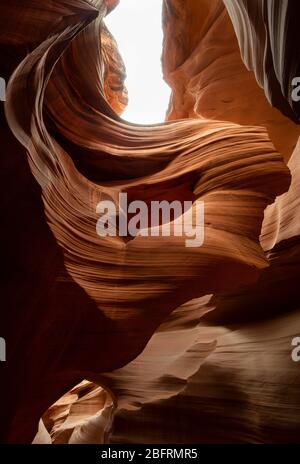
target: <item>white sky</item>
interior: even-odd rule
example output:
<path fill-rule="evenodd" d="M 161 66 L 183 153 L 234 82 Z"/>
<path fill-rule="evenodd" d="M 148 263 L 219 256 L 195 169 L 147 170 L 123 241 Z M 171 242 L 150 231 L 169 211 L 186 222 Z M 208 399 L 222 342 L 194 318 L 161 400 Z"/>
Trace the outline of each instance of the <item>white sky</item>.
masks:
<path fill-rule="evenodd" d="M 125 64 L 127 73 L 126 86 L 128 90 L 129 98 L 128 106 L 122 115 L 125 120 L 140 124 L 150 124 L 164 121 L 170 95 L 170 89 L 163 79 L 161 65 L 162 42 L 163 38 L 162 27 L 162 0 L 121 0 L 119 5 L 105 18 L 105 23 L 117 41 L 120 52 Z"/>

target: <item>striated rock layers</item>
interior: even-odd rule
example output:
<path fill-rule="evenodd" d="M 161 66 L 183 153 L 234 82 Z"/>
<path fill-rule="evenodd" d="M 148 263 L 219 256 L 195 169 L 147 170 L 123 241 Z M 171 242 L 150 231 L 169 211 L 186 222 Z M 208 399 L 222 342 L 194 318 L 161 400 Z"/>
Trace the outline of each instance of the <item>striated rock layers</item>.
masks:
<path fill-rule="evenodd" d="M 180 0 L 165 0 L 164 5 L 164 40 L 163 65 L 165 78 L 173 91 L 168 113 L 168 120 L 183 118 L 202 117 L 235 122 L 244 125 L 258 124 L 266 127 L 276 148 L 288 159 L 293 151 L 299 135 L 299 127 L 269 104 L 263 92 L 257 84 L 254 74 L 247 69 L 243 62 L 233 26 L 224 4 L 221 0 L 189 0 L 184 2 Z M 274 3 L 279 4 L 275 14 L 279 17 L 282 5 L 295 5 L 299 2 L 285 1 L 233 1 L 227 0 L 225 4 L 230 12 L 236 11 L 238 5 L 245 3 L 254 17 L 246 17 L 244 8 L 242 17 L 232 13 L 235 29 L 240 28 L 243 32 L 243 51 L 252 57 L 246 60 L 247 68 L 253 69 L 255 63 L 256 75 L 259 74 L 259 83 L 269 87 L 266 91 L 267 98 L 274 104 L 276 86 L 270 83 L 271 79 L 267 66 L 263 61 L 267 45 L 256 31 L 260 24 L 261 30 L 265 27 L 256 10 L 256 5 L 263 3 L 267 6 Z M 285 68 L 291 68 L 290 74 L 284 76 L 284 80 L 289 83 L 294 76 L 300 75 L 298 54 L 294 49 L 295 40 L 287 41 L 290 30 L 286 28 L 273 33 L 277 49 L 284 45 L 289 50 L 289 54 L 277 53 L 278 60 L 281 59 L 281 72 L 287 72 Z M 281 96 L 280 102 L 275 105 L 281 112 L 291 114 L 287 109 L 289 103 Z M 289 8 L 289 18 L 296 17 L 293 10 Z M 291 85 L 289 84 L 290 94 L 286 89 L 286 98 L 291 98 Z M 297 108 L 297 102 L 292 104 Z M 255 48 L 253 44 L 255 36 Z"/>
<path fill-rule="evenodd" d="M 124 66 L 113 39 L 103 24 L 104 15 L 119 2 L 96 0 L 23 1 L 12 0 L 0 10 L 0 45 L 6 58 L 2 73 L 9 81 L 4 115 L 0 116 L 4 151 L 1 184 L 5 226 L 2 232 L 4 246 L 1 336 L 7 337 L 8 361 L 1 364 L 2 440 L 10 442 L 59 443 L 148 442 L 283 442 L 299 439 L 299 400 L 300 367 L 291 360 L 291 339 L 300 333 L 298 290 L 299 234 L 299 145 L 295 148 L 299 126 L 270 106 L 251 73 L 244 67 L 228 12 L 220 1 L 164 1 L 165 37 L 163 63 L 166 79 L 174 89 L 166 123 L 153 126 L 129 125 L 118 116 L 126 104 L 127 95 L 124 83 Z M 198 199 L 205 202 L 204 244 L 198 248 L 185 247 L 185 237 L 172 236 L 99 237 L 96 232 L 98 201 L 111 200 L 118 206 L 119 193 L 127 193 L 129 200 L 170 200 L 192 200 L 194 213 Z M 244 48 L 252 45 L 244 36 L 238 39 Z M 238 29 L 230 2 L 225 3 Z M 295 119 L 286 109 L 274 102 L 285 114 Z M 287 168 L 279 151 L 290 161 Z"/>
<path fill-rule="evenodd" d="M 299 55 L 300 51 L 298 19 L 300 11 L 299 2 L 292 0 L 259 0 L 254 3 L 248 0 L 224 0 L 225 5 L 232 20 L 239 44 L 243 60 L 248 68 L 254 72 L 259 85 L 263 88 L 270 103 L 296 122 L 300 123 L 300 98 L 294 99 L 292 94 L 294 89 L 293 80 L 296 79 L 299 86 L 300 80 L 300 66 Z"/>

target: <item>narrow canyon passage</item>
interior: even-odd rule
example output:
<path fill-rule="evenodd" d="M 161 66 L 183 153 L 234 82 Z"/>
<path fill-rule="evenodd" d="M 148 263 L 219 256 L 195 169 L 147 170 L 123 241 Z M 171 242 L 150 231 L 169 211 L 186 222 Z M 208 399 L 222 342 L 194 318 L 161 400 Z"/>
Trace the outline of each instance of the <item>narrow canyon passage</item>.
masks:
<path fill-rule="evenodd" d="M 247 0 L 56 0 L 23 0 L 11 0 L 0 8 L 0 46 L 5 58 L 0 73 L 7 81 L 6 101 L 1 111 L 1 138 L 4 150 L 0 169 L 4 226 L 0 233 L 4 248 L 0 336 L 6 343 L 5 361 L 1 362 L 1 406 L 0 441 L 14 443 L 283 443 L 300 440 L 300 364 L 292 356 L 293 342 L 300 333 L 300 234 L 299 105 L 290 99 L 289 84 L 296 73 L 300 73 L 296 21 L 298 9 L 292 1 L 284 7 L 277 2 L 258 0 L 253 8 Z M 111 235 L 97 235 L 98 206 L 103 200 L 120 207 L 120 195 L 126 193 L 130 202 L 192 201 L 192 219 L 196 216 L 197 202 L 204 202 L 204 239 L 200 247 L 187 248 L 184 235 L 163 234 L 160 222 L 156 233 L 123 236 L 116 225 Z"/>

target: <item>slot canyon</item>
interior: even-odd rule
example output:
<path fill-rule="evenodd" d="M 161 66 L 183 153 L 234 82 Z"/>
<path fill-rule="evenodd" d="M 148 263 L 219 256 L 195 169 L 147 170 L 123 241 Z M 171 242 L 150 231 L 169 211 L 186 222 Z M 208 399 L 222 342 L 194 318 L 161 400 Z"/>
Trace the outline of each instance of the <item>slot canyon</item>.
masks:
<path fill-rule="evenodd" d="M 122 116 L 129 98 L 125 83 L 126 67 L 105 18 L 127 0 L 1 0 L 0 5 L 1 78 L 6 81 L 6 94 L 1 106 L 1 310 L 0 335 L 6 353 L 0 353 L 0 442 L 17 444 L 270 443 L 300 443 L 300 358 L 295 352 L 300 331 L 300 89 L 298 99 L 295 84 L 300 84 L 300 30 L 296 22 L 300 12 L 299 0 L 162 0 L 163 44 L 161 61 L 163 76 L 171 91 L 164 122 L 146 125 L 126 121 Z M 204 241 L 200 247 L 185 247 L 185 236 L 159 234 L 163 220 L 157 226 L 157 234 L 128 237 L 96 234 L 97 206 L 103 200 L 118 205 L 120 193 L 126 193 L 130 202 L 189 201 L 194 216 L 198 202 L 204 202 Z"/>

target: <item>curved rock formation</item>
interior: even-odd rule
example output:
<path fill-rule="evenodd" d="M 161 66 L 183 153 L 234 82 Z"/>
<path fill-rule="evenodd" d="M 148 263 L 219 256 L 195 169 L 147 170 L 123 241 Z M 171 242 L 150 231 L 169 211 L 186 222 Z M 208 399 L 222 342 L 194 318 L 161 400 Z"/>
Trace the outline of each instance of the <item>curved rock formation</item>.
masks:
<path fill-rule="evenodd" d="M 299 55 L 300 51 L 298 19 L 300 11 L 299 1 L 258 0 L 254 3 L 248 0 L 223 0 L 225 4 L 233 23 L 238 39 L 242 57 L 248 69 L 253 70 L 259 85 L 263 88 L 270 103 L 296 122 L 300 123 L 300 99 L 293 99 L 293 81 L 296 77 L 298 86 L 300 82 L 300 68 Z"/>
<path fill-rule="evenodd" d="M 250 74 L 251 90 L 247 97 L 240 95 L 242 106 L 254 96 L 264 119 L 234 111 L 238 97 L 214 106 L 211 92 L 229 84 L 230 76 L 244 69 L 226 10 L 220 2 L 193 2 L 165 1 L 165 45 L 171 49 L 166 74 L 174 90 L 169 119 L 188 118 L 155 126 L 142 126 L 126 123 L 118 115 L 126 103 L 124 68 L 115 43 L 103 23 L 104 16 L 117 2 L 98 0 L 69 0 L 49 1 L 25 0 L 21 7 L 13 0 L 2 8 L 0 43 L 9 60 L 5 73 L 10 76 L 5 107 L 7 121 L 16 139 L 1 125 L 12 160 L 5 160 L 7 173 L 6 189 L 15 170 L 19 173 L 18 187 L 24 196 L 25 209 L 22 213 L 25 235 L 20 234 L 15 214 L 10 213 L 3 238 L 8 239 L 7 262 L 14 263 L 6 289 L 10 310 L 5 312 L 9 357 L 5 373 L 11 399 L 4 404 L 3 441 L 22 442 L 33 442 L 78 443 L 158 441 L 144 428 L 140 439 L 133 435 L 136 410 L 151 417 L 153 409 L 160 408 L 160 421 L 166 408 L 172 407 L 167 428 L 170 435 L 160 435 L 163 441 L 186 441 L 195 412 L 204 420 L 208 417 L 213 426 L 190 435 L 190 441 L 272 441 L 271 435 L 260 430 L 260 424 L 269 427 L 266 410 L 276 417 L 267 400 L 276 398 L 280 404 L 275 441 L 286 441 L 285 434 L 280 435 L 284 418 L 290 433 L 297 426 L 294 414 L 287 415 L 280 392 L 283 377 L 275 375 L 276 361 L 272 354 L 256 368 L 260 353 L 271 348 L 278 352 L 283 367 L 289 348 L 286 343 L 296 330 L 297 313 L 274 322 L 268 313 L 260 326 L 247 306 L 250 294 L 260 296 L 259 290 L 278 282 L 278 265 L 291 267 L 292 258 L 281 251 L 282 242 L 298 234 L 298 227 L 292 224 L 292 211 L 298 210 L 298 199 L 294 198 L 298 183 L 295 155 L 291 158 L 292 184 L 289 170 L 270 140 L 266 129 L 257 126 L 264 122 L 277 147 L 284 145 L 287 158 L 295 142 L 297 126 L 268 106 Z M 194 215 L 199 199 L 205 203 L 204 244 L 198 248 L 186 248 L 184 236 L 137 236 L 129 240 L 116 236 L 99 237 L 96 232 L 98 201 L 109 199 L 118 205 L 119 193 L 127 193 L 129 201 L 192 200 Z M 224 56 L 233 53 L 233 67 L 223 81 L 215 86 L 212 76 L 221 58 L 223 46 L 212 51 L 210 46 L 225 29 L 229 38 Z M 188 403 L 185 423 L 179 431 L 174 428 L 178 408 Z M 285 370 L 287 383 L 292 385 L 296 367 L 292 365 Z M 215 426 L 220 417 L 228 430 L 222 435 Z M 181 24 L 176 35 L 170 36 L 175 17 Z M 261 393 L 269 377 L 275 380 L 262 398 Z M 178 88 L 187 87 L 182 103 L 178 103 Z M 253 357 L 243 357 L 245 347 L 254 347 Z M 295 410 L 299 405 L 295 394 L 290 403 Z M 241 410 L 245 426 L 237 430 Z M 182 42 L 184 28 L 189 28 L 188 40 Z M 23 161 L 26 153 L 33 178 Z M 18 297 L 12 294 L 16 282 L 19 289 Z M 226 404 L 233 403 L 233 413 L 229 414 Z M 14 385 L 14 378 L 22 379 L 22 385 Z M 208 53 L 200 53 L 204 43 Z M 114 433 L 108 432 L 114 420 Z M 283 195 L 271 206 L 277 195 Z"/>
<path fill-rule="evenodd" d="M 295 147 L 300 131 L 299 127 L 281 114 L 268 103 L 263 92 L 258 86 L 254 75 L 248 71 L 242 60 L 235 32 L 222 0 L 189 0 L 185 2 L 178 0 L 164 0 L 164 37 L 163 66 L 165 78 L 173 90 L 168 113 L 168 120 L 199 117 L 235 122 L 244 125 L 260 125 L 266 127 L 271 139 L 280 153 L 288 160 Z M 247 31 L 251 31 L 251 24 L 256 24 L 255 20 L 242 17 L 237 24 L 244 24 Z M 255 50 L 259 50 L 262 57 L 264 46 L 257 35 Z M 227 0 L 226 5 L 231 8 L 235 8 L 240 2 Z M 250 38 L 245 44 L 245 50 L 253 51 Z M 248 1 L 249 9 L 255 17 L 254 2 Z M 291 54 L 294 49 L 294 43 L 291 39 L 288 46 Z M 297 60 L 299 54 L 295 53 L 295 60 L 289 62 L 291 67 Z M 287 105 L 275 105 L 283 110 Z M 265 4 L 273 3 L 266 0 Z M 279 1 L 282 5 L 288 3 Z M 273 88 L 270 83 L 269 88 Z"/>
<path fill-rule="evenodd" d="M 117 44 L 113 37 L 106 27 L 104 23 L 102 23 L 101 31 L 101 54 L 103 62 L 104 77 L 103 75 L 104 83 L 103 90 L 107 101 L 110 105 L 118 114 L 122 114 L 128 103 L 128 94 L 124 83 L 126 76 L 125 66 L 121 57 L 118 51 Z"/>

